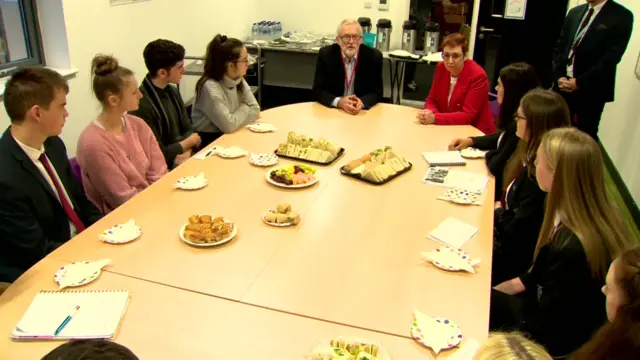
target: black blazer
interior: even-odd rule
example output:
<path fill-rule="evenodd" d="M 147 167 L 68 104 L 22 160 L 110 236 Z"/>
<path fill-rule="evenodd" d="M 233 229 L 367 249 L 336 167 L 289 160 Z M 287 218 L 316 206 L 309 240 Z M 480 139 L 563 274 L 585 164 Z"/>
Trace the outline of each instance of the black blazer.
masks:
<path fill-rule="evenodd" d="M 523 323 L 519 330 L 529 334 L 555 357 L 567 355 L 588 341 L 596 330 L 606 322 L 605 297 L 601 290 L 605 280 L 592 277 L 583 247 L 578 238 L 570 229 L 561 225 L 554 235 L 551 243 L 541 248 L 531 271 L 520 278 L 528 292 L 532 292 L 536 301 L 523 309 Z"/>
<path fill-rule="evenodd" d="M 0 203 L 0 282 L 12 282 L 24 272 L 62 244 L 71 238 L 68 217 L 50 185 L 32 161 L 16 142 L 8 128 L 0 139 Z M 44 143 L 46 155 L 55 169 L 73 204 L 75 210 L 85 226 L 91 225 L 103 216 L 87 198 L 81 185 L 74 179 L 64 143 L 59 137 L 50 137 Z"/>
<path fill-rule="evenodd" d="M 481 150 L 489 150 L 484 158 L 488 169 L 495 178 L 495 201 L 502 199 L 503 185 L 503 174 L 507 163 L 516 149 L 520 139 L 516 135 L 517 124 L 514 122 L 504 131 L 504 135 L 498 146 L 498 140 L 501 134 L 497 132 L 493 134 L 471 138 L 473 143 L 472 146 Z"/>
<path fill-rule="evenodd" d="M 544 217 L 546 193 L 540 189 L 535 178 L 529 175 L 528 171 L 524 170 L 515 180 L 505 197 L 506 207 L 496 209 L 494 215 L 494 246 L 492 266 L 492 283 L 496 285 L 502 282 L 516 277 L 528 271 L 533 262 L 533 256 Z"/>
<path fill-rule="evenodd" d="M 576 50 L 574 62 L 574 76 L 580 91 L 595 100 L 610 102 L 614 100 L 616 68 L 627 47 L 632 31 L 634 18 L 632 12 L 623 6 L 612 0 L 608 0 L 594 19 Z M 574 42 L 574 38 L 589 7 L 589 4 L 583 4 L 570 10 L 564 23 L 553 54 L 553 70 L 556 87 L 558 78 L 567 76 L 566 70 L 569 53 Z"/>
<path fill-rule="evenodd" d="M 320 49 L 316 66 L 313 85 L 313 90 L 316 100 L 325 106 L 330 107 L 335 98 L 344 96 L 345 86 L 345 73 L 341 55 L 341 48 L 337 43 Z M 362 100 L 365 109 L 369 109 L 377 104 L 382 98 L 383 94 L 382 71 L 382 62 L 383 58 L 381 52 L 378 50 L 362 44 L 359 49 L 359 57 L 355 75 L 354 94 Z"/>

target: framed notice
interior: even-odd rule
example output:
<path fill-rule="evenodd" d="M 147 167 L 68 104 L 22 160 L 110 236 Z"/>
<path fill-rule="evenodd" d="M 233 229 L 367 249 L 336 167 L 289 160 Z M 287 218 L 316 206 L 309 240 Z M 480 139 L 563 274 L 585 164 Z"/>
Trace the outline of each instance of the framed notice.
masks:
<path fill-rule="evenodd" d="M 527 0 L 506 0 L 504 18 L 509 19 L 524 20 L 525 16 Z"/>
<path fill-rule="evenodd" d="M 120 5 L 130 4 L 135 3 L 146 1 L 151 1 L 149 0 L 109 0 L 111 6 Z"/>

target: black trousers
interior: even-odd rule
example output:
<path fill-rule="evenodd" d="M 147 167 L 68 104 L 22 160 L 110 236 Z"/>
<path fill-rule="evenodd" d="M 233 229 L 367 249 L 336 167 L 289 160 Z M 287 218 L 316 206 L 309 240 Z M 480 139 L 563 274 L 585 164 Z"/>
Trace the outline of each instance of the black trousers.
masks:
<path fill-rule="evenodd" d="M 560 91 L 556 87 L 556 91 L 563 96 L 569 107 L 573 124 L 577 128 L 593 137 L 598 142 L 598 135 L 599 125 L 604 108 L 605 102 L 592 96 L 590 96 L 579 89 L 572 93 Z"/>

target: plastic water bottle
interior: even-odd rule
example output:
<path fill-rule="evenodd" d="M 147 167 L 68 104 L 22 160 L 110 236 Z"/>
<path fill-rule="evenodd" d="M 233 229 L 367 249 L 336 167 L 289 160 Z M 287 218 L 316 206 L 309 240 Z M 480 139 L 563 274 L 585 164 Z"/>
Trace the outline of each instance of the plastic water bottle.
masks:
<path fill-rule="evenodd" d="M 269 22 L 265 21 L 262 27 L 262 40 L 267 41 L 269 41 L 269 35 L 270 31 L 269 26 Z"/>
<path fill-rule="evenodd" d="M 281 38 L 283 33 L 282 34 L 283 29 L 282 27 L 282 23 L 278 21 L 276 24 L 276 36 L 277 38 Z"/>
<path fill-rule="evenodd" d="M 258 31 L 259 33 L 258 23 L 253 23 L 251 33 L 251 40 L 258 40 Z"/>

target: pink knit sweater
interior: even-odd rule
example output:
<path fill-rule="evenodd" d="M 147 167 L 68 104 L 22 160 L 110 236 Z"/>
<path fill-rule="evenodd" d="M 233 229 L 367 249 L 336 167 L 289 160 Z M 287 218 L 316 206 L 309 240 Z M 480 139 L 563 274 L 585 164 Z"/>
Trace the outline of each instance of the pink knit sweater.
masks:
<path fill-rule="evenodd" d="M 125 126 L 121 135 L 113 135 L 94 123 L 90 124 L 80 136 L 77 148 L 77 159 L 82 171 L 83 186 L 88 197 L 105 215 L 131 198 L 167 173 L 167 167 L 163 155 L 151 130 L 143 120 L 135 116 L 124 114 Z"/>

